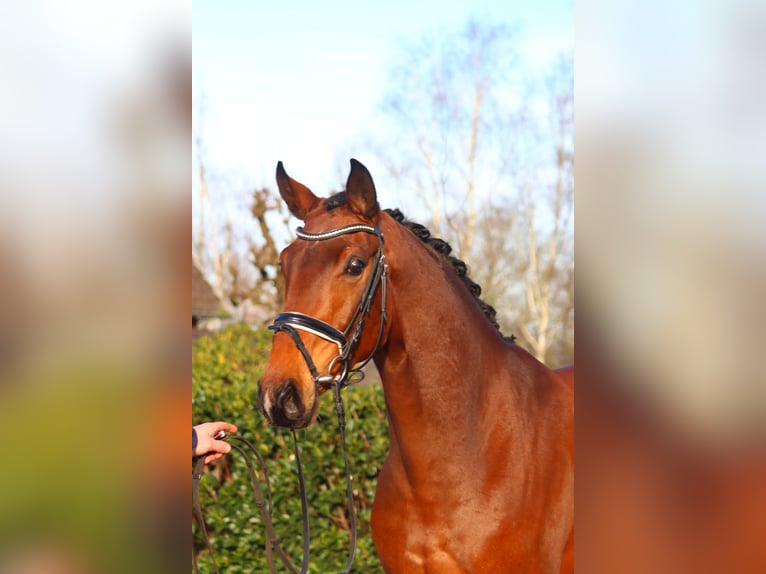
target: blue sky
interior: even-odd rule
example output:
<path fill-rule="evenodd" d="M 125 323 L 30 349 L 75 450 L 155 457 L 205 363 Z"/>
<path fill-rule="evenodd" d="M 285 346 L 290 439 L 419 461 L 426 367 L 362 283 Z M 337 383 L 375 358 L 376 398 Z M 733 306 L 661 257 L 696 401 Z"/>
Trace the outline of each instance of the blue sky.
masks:
<path fill-rule="evenodd" d="M 528 65 L 544 65 L 562 51 L 574 49 L 573 0 L 520 1 L 514 0 L 433 1 L 395 0 L 373 3 L 338 1 L 311 2 L 306 0 L 277 2 L 193 0 L 193 85 L 195 100 L 195 134 L 202 136 L 206 163 L 211 172 L 225 175 L 227 186 L 247 190 L 257 186 L 274 187 L 274 170 L 277 160 L 283 160 L 289 172 L 321 194 L 339 187 L 337 152 L 374 125 L 374 117 L 385 92 L 388 75 L 404 45 L 430 35 L 460 32 L 471 17 L 512 25 L 522 33 L 521 55 Z M 375 177 L 375 166 L 367 164 Z"/>

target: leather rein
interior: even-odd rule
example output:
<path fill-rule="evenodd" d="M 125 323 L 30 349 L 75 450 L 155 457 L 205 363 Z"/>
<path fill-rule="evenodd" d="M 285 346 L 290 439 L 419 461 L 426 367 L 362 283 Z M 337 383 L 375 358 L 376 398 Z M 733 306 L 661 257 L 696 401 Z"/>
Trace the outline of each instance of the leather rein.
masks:
<path fill-rule="evenodd" d="M 340 574 L 349 574 L 353 564 L 357 539 L 356 516 L 350 468 L 345 435 L 345 412 L 340 391 L 350 384 L 360 382 L 364 377 L 363 368 L 373 357 L 381 343 L 387 318 L 386 307 L 386 283 L 388 270 L 383 251 L 383 235 L 379 228 L 361 224 L 355 224 L 320 233 L 307 233 L 300 226 L 296 231 L 297 238 L 308 241 L 324 241 L 348 234 L 363 232 L 375 235 L 379 242 L 373 265 L 359 304 L 349 323 L 343 331 L 319 319 L 298 312 L 286 312 L 279 314 L 268 328 L 276 332 L 282 331 L 290 335 L 304 359 L 317 389 L 332 388 L 338 423 L 345 470 L 346 492 L 349 512 L 350 548 L 345 567 Z M 310 537 L 307 496 L 301 458 L 296 433 L 292 431 L 301 499 L 303 530 L 303 556 L 300 572 L 296 569 L 283 549 L 275 533 L 272 520 L 272 504 L 269 479 L 264 461 L 253 445 L 241 436 L 222 437 L 242 442 L 258 463 L 266 484 L 265 496 L 252 461 L 245 449 L 232 443 L 232 447 L 242 454 L 247 464 L 259 512 L 266 530 L 266 554 L 270 574 L 276 574 L 275 553 L 287 569 L 294 574 L 308 573 Z M 374 348 L 363 361 L 352 364 L 352 355 L 361 337 L 366 318 L 379 287 L 381 292 L 381 320 Z M 313 335 L 338 345 L 338 355 L 329 362 L 326 375 L 320 376 L 312 357 L 301 340 L 299 330 Z M 203 457 L 196 462 L 193 477 L 193 506 L 203 538 L 211 556 L 215 572 L 219 572 L 207 534 L 199 501 L 199 482 L 203 465 Z M 198 572 L 196 556 L 192 547 L 194 569 Z M 337 364 L 341 367 L 338 375 L 332 375 Z"/>
<path fill-rule="evenodd" d="M 241 454 L 247 465 L 258 510 L 266 531 L 266 555 L 270 574 L 276 574 L 275 554 L 292 574 L 299 573 L 282 547 L 274 529 L 272 517 L 272 501 L 269 477 L 265 462 L 252 443 L 240 435 L 225 436 L 221 431 L 221 436 L 215 437 L 222 440 L 243 442 L 244 447 L 231 443 L 232 448 Z M 204 464 L 204 456 L 197 459 L 192 476 L 193 480 L 192 498 L 194 512 L 200 532 L 210 555 L 215 574 L 221 574 L 208 536 L 200 501 L 200 481 Z M 307 497 L 297 439 L 293 430 L 294 446 L 299 477 L 299 484 L 303 521 L 303 558 L 300 572 L 305 574 L 308 570 L 310 532 L 309 530 Z M 195 574 L 200 574 L 195 551 L 192 546 L 192 560 Z M 255 460 L 265 482 L 265 493 L 258 476 L 252 460 Z"/>

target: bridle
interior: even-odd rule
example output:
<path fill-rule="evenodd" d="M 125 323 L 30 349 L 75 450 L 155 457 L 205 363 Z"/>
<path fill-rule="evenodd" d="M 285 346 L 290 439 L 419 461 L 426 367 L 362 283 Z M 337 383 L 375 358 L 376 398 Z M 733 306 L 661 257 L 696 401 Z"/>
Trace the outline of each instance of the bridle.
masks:
<path fill-rule="evenodd" d="M 310 241 L 322 241 L 353 233 L 367 233 L 375 235 L 379 242 L 372 269 L 356 311 L 343 332 L 324 321 L 298 312 L 284 312 L 279 314 L 268 328 L 276 332 L 282 331 L 290 335 L 304 359 L 314 382 L 318 389 L 333 386 L 344 387 L 351 381 L 358 382 L 364 378 L 362 369 L 373 357 L 381 343 L 387 318 L 386 309 L 386 290 L 387 266 L 383 252 L 384 239 L 380 228 L 361 224 L 353 224 L 325 232 L 313 233 L 304 231 L 302 227 L 297 227 L 296 234 L 299 239 Z M 369 313 L 379 286 L 381 291 L 381 320 L 376 342 L 374 348 L 364 360 L 354 365 L 351 364 L 351 357 L 361 337 L 366 318 Z M 320 376 L 313 359 L 300 338 L 298 331 L 306 332 L 337 345 L 339 354 L 330 361 L 326 375 Z M 335 377 L 332 373 L 338 363 L 341 369 Z"/>
<path fill-rule="evenodd" d="M 297 312 L 285 312 L 278 315 L 269 329 L 276 332 L 285 332 L 291 337 L 305 360 L 317 389 L 332 387 L 339 428 L 345 471 L 346 493 L 349 509 L 350 548 L 345 566 L 341 574 L 350 574 L 354 558 L 357 536 L 355 506 L 345 435 L 345 413 L 340 391 L 350 383 L 361 381 L 364 377 L 362 369 L 369 362 L 380 347 L 387 319 L 386 308 L 386 292 L 387 266 L 383 252 L 383 234 L 379 228 L 361 224 L 355 224 L 320 233 L 305 232 L 300 226 L 296 231 L 297 238 L 308 241 L 322 241 L 353 233 L 369 233 L 375 235 L 379 242 L 372 268 L 357 308 L 346 328 L 342 331 L 319 319 Z M 227 437 L 243 443 L 255 458 L 266 481 L 266 495 L 258 481 L 254 467 L 245 450 L 235 444 L 231 446 L 244 456 L 248 467 L 258 509 L 267 534 L 266 553 L 270 573 L 276 573 L 275 554 L 292 574 L 299 574 L 282 548 L 274 530 L 271 518 L 271 498 L 268 476 L 264 461 L 252 444 L 240 436 Z M 379 288 L 381 292 L 381 319 L 376 342 L 371 352 L 364 360 L 352 365 L 352 356 L 360 340 L 366 319 L 370 312 L 374 298 Z M 326 375 L 320 376 L 313 359 L 300 338 L 299 331 L 306 332 L 337 345 L 339 354 L 330 361 Z M 308 506 L 300 450 L 294 430 L 292 430 L 294 449 L 300 488 L 303 526 L 303 555 L 300 574 L 307 574 L 309 565 L 309 527 Z M 197 463 L 193 475 L 193 505 L 204 541 L 210 552 L 216 573 L 218 568 L 213 557 L 213 550 L 207 536 L 199 499 L 199 484 L 203 463 L 201 458 Z M 341 369 L 336 376 L 332 372 L 339 363 Z M 193 563 L 197 572 L 196 557 L 193 552 Z"/>
<path fill-rule="evenodd" d="M 353 233 L 368 233 L 378 237 L 378 246 L 370 273 L 359 303 L 350 321 L 343 331 L 320 319 L 296 312 L 284 312 L 278 315 L 269 329 L 278 332 L 285 332 L 292 338 L 306 363 L 318 392 L 322 388 L 332 387 L 339 428 L 340 440 L 344 463 L 346 488 L 349 510 L 349 524 L 351 536 L 350 548 L 345 567 L 341 574 L 346 574 L 351 571 L 356 547 L 357 532 L 352 482 L 345 435 L 345 413 L 340 391 L 351 382 L 360 382 L 364 377 L 363 368 L 373 357 L 381 343 L 387 318 L 386 309 L 386 297 L 387 266 L 383 251 L 384 239 L 380 228 L 362 224 L 354 224 L 319 233 L 306 232 L 302 227 L 297 227 L 296 234 L 299 239 L 307 241 L 323 241 Z M 381 292 L 381 313 L 380 324 L 375 344 L 371 352 L 364 360 L 352 365 L 352 356 L 360 340 L 366 320 L 379 287 Z M 305 332 L 337 345 L 339 354 L 329 362 L 326 375 L 320 376 L 313 359 L 300 338 L 299 331 Z M 296 441 L 295 446 L 300 482 L 303 483 L 300 459 Z M 332 375 L 336 364 L 341 365 L 338 375 Z M 308 521 L 308 516 L 304 514 L 304 521 Z"/>
<path fill-rule="evenodd" d="M 296 231 L 297 238 L 308 241 L 322 241 L 353 233 L 369 233 L 375 235 L 379 242 L 372 269 L 356 310 L 346 328 L 342 331 L 319 319 L 297 312 L 285 312 L 278 315 L 269 329 L 277 332 L 282 331 L 290 335 L 305 360 L 317 389 L 332 387 L 338 421 L 345 469 L 351 539 L 350 549 L 345 567 L 341 574 L 346 574 L 351 571 L 356 547 L 357 532 L 353 492 L 345 436 L 345 414 L 340 391 L 353 380 L 357 382 L 363 379 L 362 369 L 373 357 L 381 343 L 387 318 L 386 311 L 386 290 L 387 266 L 383 252 L 383 235 L 379 228 L 361 224 L 355 224 L 320 233 L 305 232 L 300 226 Z M 253 445 L 240 436 L 227 437 L 243 442 L 258 463 L 266 481 L 266 493 L 265 498 L 252 463 L 244 450 L 237 445 L 231 446 L 243 455 L 248 466 L 257 506 L 267 531 L 266 551 L 270 572 L 275 572 L 274 553 L 291 572 L 297 574 L 298 570 L 292 564 L 283 550 L 275 533 L 271 518 L 271 499 L 268 476 L 264 462 Z M 365 322 L 379 287 L 381 291 L 381 321 L 374 348 L 364 360 L 352 365 L 352 355 L 361 337 Z M 313 359 L 300 338 L 299 331 L 310 333 L 338 346 L 338 355 L 330 361 L 326 375 L 320 376 Z M 294 449 L 301 495 L 303 530 L 303 556 L 300 573 L 306 574 L 309 564 L 309 525 L 307 500 L 301 460 L 296 434 L 293 429 Z M 204 524 L 199 498 L 199 484 L 203 464 L 201 459 L 197 462 L 193 475 L 193 505 L 203 538 L 212 557 L 213 553 Z M 340 372 L 335 377 L 332 373 L 337 363 L 341 366 Z M 193 553 L 195 572 L 197 568 L 196 557 Z M 213 557 L 214 568 L 218 573 L 218 568 Z"/>

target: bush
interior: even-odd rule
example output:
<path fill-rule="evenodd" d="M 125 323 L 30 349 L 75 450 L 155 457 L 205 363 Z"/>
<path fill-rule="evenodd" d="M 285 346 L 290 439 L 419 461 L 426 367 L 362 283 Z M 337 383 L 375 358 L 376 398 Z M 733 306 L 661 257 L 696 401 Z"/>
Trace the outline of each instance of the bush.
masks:
<path fill-rule="evenodd" d="M 254 444 L 266 462 L 271 482 L 275 528 L 282 544 L 296 566 L 300 566 L 302 547 L 302 529 L 299 490 L 290 431 L 269 426 L 258 410 L 256 401 L 257 383 L 267 360 L 271 342 L 271 332 L 240 324 L 194 341 L 192 362 L 193 421 L 226 420 L 237 425 L 242 436 Z M 332 398 L 328 392 L 320 401 L 320 417 L 317 423 L 298 433 L 308 496 L 311 533 L 310 572 L 340 571 L 345 563 L 349 547 L 344 469 L 338 429 Z M 223 573 L 268 572 L 264 547 L 265 529 L 260 519 L 246 465 L 240 454 L 233 450 L 231 454 L 206 467 L 200 486 L 202 508 L 216 560 Z M 370 516 L 377 477 L 388 448 L 388 436 L 382 388 L 377 384 L 346 389 L 343 394 L 347 421 L 346 433 L 357 515 L 358 540 L 353 572 L 366 573 L 382 572 L 371 538 Z M 211 560 L 197 529 L 192 527 L 201 572 L 213 572 Z"/>

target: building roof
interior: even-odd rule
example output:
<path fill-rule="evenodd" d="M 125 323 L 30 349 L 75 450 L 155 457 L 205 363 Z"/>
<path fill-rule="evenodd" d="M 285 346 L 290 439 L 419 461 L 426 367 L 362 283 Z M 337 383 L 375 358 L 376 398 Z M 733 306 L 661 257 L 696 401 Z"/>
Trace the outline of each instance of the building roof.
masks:
<path fill-rule="evenodd" d="M 215 294 L 212 288 L 194 261 L 192 261 L 192 316 L 203 317 L 212 317 L 217 315 L 223 308 L 222 302 Z"/>

